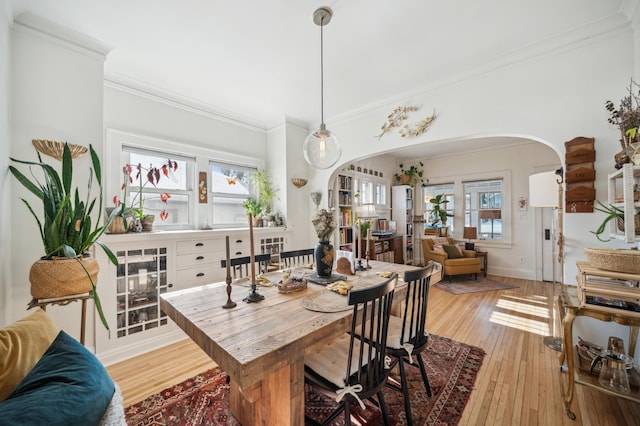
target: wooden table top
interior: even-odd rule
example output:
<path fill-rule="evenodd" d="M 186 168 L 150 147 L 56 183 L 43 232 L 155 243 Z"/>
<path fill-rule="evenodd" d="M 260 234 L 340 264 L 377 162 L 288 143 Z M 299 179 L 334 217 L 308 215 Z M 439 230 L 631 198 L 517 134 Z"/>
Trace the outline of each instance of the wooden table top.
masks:
<path fill-rule="evenodd" d="M 222 306 L 227 300 L 226 283 L 216 283 L 163 294 L 160 301 L 161 309 L 173 320 L 225 371 L 242 387 L 248 387 L 293 361 L 304 357 L 306 350 L 318 342 L 349 329 L 352 310 L 330 313 L 313 311 L 303 307 L 300 301 L 320 292 L 327 292 L 324 286 L 309 282 L 306 290 L 287 294 L 278 293 L 276 283 L 281 279 L 282 271 L 263 274 L 275 284 L 271 287 L 258 286 L 258 292 L 266 297 L 258 303 L 247 303 L 241 300 L 249 293 L 249 282 L 233 284 L 231 298 L 238 305 L 234 308 L 224 310 Z M 418 268 L 414 266 L 374 261 L 370 261 L 371 269 L 346 278 L 355 289 L 381 282 L 385 279 L 377 274 L 383 271 L 398 272 L 400 279 L 404 271 Z M 399 280 L 395 298 L 400 297 L 404 283 Z M 340 296 L 346 305 L 346 296 Z"/>

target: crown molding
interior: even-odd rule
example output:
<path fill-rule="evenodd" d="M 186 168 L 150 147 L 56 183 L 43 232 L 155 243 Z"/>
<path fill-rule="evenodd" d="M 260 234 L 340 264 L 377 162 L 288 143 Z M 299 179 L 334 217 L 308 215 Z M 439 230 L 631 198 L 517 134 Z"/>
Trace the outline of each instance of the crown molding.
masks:
<path fill-rule="evenodd" d="M 190 98 L 126 77 L 111 73 L 105 74 L 104 86 L 111 88 L 176 108 L 217 120 L 226 123 L 256 131 L 266 133 L 267 129 L 264 123 L 226 111 L 202 103 Z"/>
<path fill-rule="evenodd" d="M 109 53 L 114 48 L 111 45 L 68 28 L 29 12 L 24 12 L 13 19 L 13 28 L 21 30 L 32 31 L 51 38 L 57 41 L 70 45 L 75 48 L 90 52 L 100 56 L 104 60 Z"/>

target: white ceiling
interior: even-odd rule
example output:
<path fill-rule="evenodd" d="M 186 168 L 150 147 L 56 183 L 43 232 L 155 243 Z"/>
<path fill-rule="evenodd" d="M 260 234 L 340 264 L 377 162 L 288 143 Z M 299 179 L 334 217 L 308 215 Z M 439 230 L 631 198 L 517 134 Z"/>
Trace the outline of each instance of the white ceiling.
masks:
<path fill-rule="evenodd" d="M 331 120 L 408 96 L 456 74 L 457 70 L 468 70 L 618 14 L 626 0 L 301 0 L 10 0 L 13 16 L 28 11 L 113 46 L 105 64 L 105 78 L 183 101 L 266 128 L 281 123 L 285 116 L 301 120 L 316 128 L 320 120 L 320 29 L 312 21 L 313 11 L 320 6 L 330 6 L 334 12 L 333 20 L 324 28 L 325 76 L 325 120 L 330 128 Z"/>

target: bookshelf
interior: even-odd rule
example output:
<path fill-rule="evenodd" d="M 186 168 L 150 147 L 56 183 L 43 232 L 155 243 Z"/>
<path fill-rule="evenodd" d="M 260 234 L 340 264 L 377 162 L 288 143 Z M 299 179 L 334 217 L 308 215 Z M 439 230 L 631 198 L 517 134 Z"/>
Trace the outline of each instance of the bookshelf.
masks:
<path fill-rule="evenodd" d="M 354 190 L 354 179 L 352 175 L 346 174 L 339 174 L 337 178 L 336 188 L 337 198 L 336 218 L 338 225 L 337 232 L 338 250 L 353 251 L 354 233 L 353 212 Z"/>
<path fill-rule="evenodd" d="M 413 188 L 408 185 L 398 185 L 392 187 L 392 219 L 397 222 L 397 233 L 404 235 L 404 260 L 406 264 L 414 264 L 413 229 L 414 199 Z M 419 264 L 420 259 L 417 260 Z"/>

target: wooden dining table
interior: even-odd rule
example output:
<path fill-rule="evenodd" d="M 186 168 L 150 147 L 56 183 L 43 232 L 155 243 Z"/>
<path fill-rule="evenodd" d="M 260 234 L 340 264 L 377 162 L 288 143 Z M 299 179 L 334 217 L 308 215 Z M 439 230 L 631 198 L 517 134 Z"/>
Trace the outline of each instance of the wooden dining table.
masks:
<path fill-rule="evenodd" d="M 347 297 L 328 290 L 325 286 L 309 282 L 306 289 L 291 293 L 279 293 L 277 283 L 282 277 L 282 270 L 265 274 L 273 286 L 256 286 L 265 299 L 257 303 L 247 303 L 241 300 L 249 293 L 250 280 L 233 282 L 231 297 L 238 305 L 232 309 L 222 309 L 227 300 L 226 283 L 220 282 L 163 294 L 160 301 L 161 309 L 230 376 L 230 405 L 232 413 L 243 425 L 304 425 L 304 357 L 314 345 L 348 330 L 353 310 L 347 305 Z M 405 271 L 416 269 L 416 266 L 374 261 L 370 261 L 371 269 L 346 277 L 345 281 L 355 290 L 385 281 L 384 272 L 397 272 L 400 279 Z M 394 298 L 397 303 L 406 291 L 404 282 L 399 279 Z M 294 276 L 305 273 L 304 269 L 292 270 Z M 438 269 L 433 276 L 438 281 L 442 272 Z"/>

